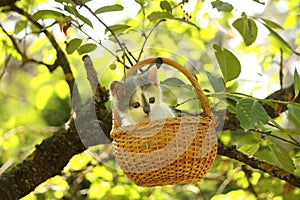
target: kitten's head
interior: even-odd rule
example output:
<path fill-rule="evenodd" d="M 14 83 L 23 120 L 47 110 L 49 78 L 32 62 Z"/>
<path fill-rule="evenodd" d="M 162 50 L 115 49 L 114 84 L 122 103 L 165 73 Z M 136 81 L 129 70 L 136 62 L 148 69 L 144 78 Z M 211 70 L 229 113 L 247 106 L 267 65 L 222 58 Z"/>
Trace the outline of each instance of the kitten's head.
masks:
<path fill-rule="evenodd" d="M 125 82 L 113 81 L 110 86 L 112 96 L 112 100 L 114 105 L 122 116 L 126 118 L 130 123 L 138 123 L 148 121 L 150 121 L 149 115 L 153 106 L 161 103 L 161 93 L 159 83 L 157 76 L 157 67 L 151 67 L 146 73 L 139 75 L 134 75 L 125 79 Z"/>

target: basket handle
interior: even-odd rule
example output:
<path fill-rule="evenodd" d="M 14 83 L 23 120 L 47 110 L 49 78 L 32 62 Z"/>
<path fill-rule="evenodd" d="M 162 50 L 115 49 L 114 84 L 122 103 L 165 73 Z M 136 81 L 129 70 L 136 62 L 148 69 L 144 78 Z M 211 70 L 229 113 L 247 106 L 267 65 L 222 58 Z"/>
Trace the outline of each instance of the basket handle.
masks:
<path fill-rule="evenodd" d="M 161 59 L 162 63 L 161 64 L 165 63 L 166 64 L 173 67 L 181 72 L 186 76 L 193 86 L 200 101 L 201 106 L 205 115 L 209 116 L 213 116 L 208 102 L 204 94 L 203 93 L 201 88 L 199 84 L 192 73 L 183 66 L 180 64 L 170 59 L 161 57 L 151 57 L 153 58 L 148 58 L 141 61 L 137 63 L 131 68 L 127 71 L 126 75 L 129 76 L 133 75 L 136 71 L 145 65 L 150 64 L 156 63 L 157 59 Z M 114 115 L 115 121 L 114 126 L 117 127 L 121 124 L 119 115 L 118 114 L 115 108 L 114 110 Z"/>

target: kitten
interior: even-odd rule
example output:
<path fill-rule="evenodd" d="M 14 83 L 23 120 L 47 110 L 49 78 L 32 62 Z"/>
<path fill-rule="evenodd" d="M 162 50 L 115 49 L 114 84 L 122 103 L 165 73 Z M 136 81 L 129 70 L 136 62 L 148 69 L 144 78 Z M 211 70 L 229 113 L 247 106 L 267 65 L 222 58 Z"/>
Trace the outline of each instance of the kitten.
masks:
<path fill-rule="evenodd" d="M 112 99 L 113 105 L 117 110 L 123 120 L 123 125 L 128 125 L 133 124 L 159 119 L 174 117 L 174 115 L 170 108 L 162 101 L 161 96 L 161 88 L 158 80 L 156 67 L 151 67 L 148 71 L 142 74 L 134 75 L 125 79 L 125 82 L 113 81 L 110 86 L 110 90 L 112 95 Z"/>

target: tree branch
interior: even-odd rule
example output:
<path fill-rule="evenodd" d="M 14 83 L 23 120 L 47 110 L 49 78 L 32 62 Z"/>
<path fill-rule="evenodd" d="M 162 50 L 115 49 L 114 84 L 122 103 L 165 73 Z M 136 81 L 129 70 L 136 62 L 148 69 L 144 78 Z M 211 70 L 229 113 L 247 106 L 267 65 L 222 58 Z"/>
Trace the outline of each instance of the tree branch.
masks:
<path fill-rule="evenodd" d="M 44 140 L 41 144 L 36 146 L 34 152 L 30 155 L 22 162 L 18 164 L 14 167 L 0 176 L 0 187 L 1 199 L 18 199 L 23 196 L 34 190 L 35 187 L 49 178 L 60 174 L 63 168 L 73 156 L 85 150 L 85 148 L 77 134 L 74 122 L 74 120 L 71 120 L 68 127 L 63 127 L 57 132 L 52 136 Z"/>
<path fill-rule="evenodd" d="M 100 106 L 96 113 L 98 117 L 99 121 L 91 120 L 94 119 L 93 113 L 95 113 L 95 106 L 105 103 L 103 99 L 101 100 L 93 100 L 86 104 L 81 110 L 74 114 L 66 125 L 62 127 L 50 137 L 46 139 L 40 144 L 36 146 L 34 152 L 28 156 L 25 160 L 3 173 L 0 177 L 0 189 L 1 199 L 10 200 L 19 199 L 35 189 L 39 184 L 56 175 L 59 175 L 61 171 L 68 162 L 73 156 L 82 152 L 89 146 L 111 142 L 104 136 L 104 132 L 109 135 L 112 120 L 110 110 L 106 109 L 105 110 Z M 102 132 L 94 126 L 101 124 Z M 96 104 L 93 102 L 102 102 Z M 102 90 L 96 90 L 102 92 Z"/>
<path fill-rule="evenodd" d="M 84 151 L 86 147 L 103 143 L 108 143 L 105 135 L 109 135 L 112 121 L 111 116 L 111 111 L 105 107 L 108 91 L 98 83 L 94 87 L 95 79 L 91 79 L 90 83 L 93 90 L 96 88 L 93 99 L 87 103 L 84 107 L 79 107 L 66 125 L 56 132 L 50 137 L 46 139 L 40 144 L 36 146 L 34 152 L 28 156 L 25 160 L 3 173 L 0 177 L 0 193 L 2 198 L 7 200 L 20 198 L 32 191 L 41 183 L 50 178 L 60 173 L 63 168 L 73 156 Z M 218 150 L 218 154 L 224 156 L 228 157 L 246 164 L 287 182 L 297 187 L 300 187 L 300 178 L 293 174 L 287 172 L 272 164 L 268 163 L 247 155 L 237 150 L 235 146 L 225 146 L 219 143 Z M 11 9 L 25 16 L 45 34 L 57 52 L 57 60 L 53 66 L 61 66 L 66 76 L 66 80 L 69 85 L 71 93 L 78 90 L 72 87 L 76 85 L 66 56 L 55 40 L 54 37 L 37 22 L 32 19 L 29 14 L 12 5 Z M 286 101 L 290 101 L 294 99 L 293 85 L 287 88 L 282 89 L 268 96 L 267 99 L 273 99 Z M 265 108 L 269 115 L 274 118 L 287 109 L 286 105 L 274 102 L 274 106 L 264 105 Z M 228 112 L 225 118 L 225 122 L 224 129 L 235 129 L 240 127 L 239 122 L 234 114 Z M 101 125 L 101 131 L 95 129 L 95 125 Z M 97 121 L 89 120 L 94 118 L 93 113 L 95 113 Z M 88 67 L 85 62 L 86 70 L 93 70 Z M 299 96 L 295 99 L 299 103 Z M 95 76 L 93 72 L 89 77 Z M 90 60 L 84 60 L 86 63 Z M 49 69 L 50 71 L 55 69 Z"/>
<path fill-rule="evenodd" d="M 19 14 L 24 16 L 33 24 L 40 29 L 41 32 L 44 33 L 52 45 L 55 50 L 56 50 L 57 56 L 56 60 L 53 65 L 46 65 L 51 73 L 53 71 L 55 70 L 57 66 L 61 66 L 63 70 L 65 75 L 65 79 L 69 87 L 71 96 L 74 104 L 72 109 L 80 107 L 81 103 L 81 99 L 80 98 L 78 89 L 69 63 L 67 58 L 65 54 L 56 41 L 53 35 L 44 28 L 43 26 L 33 19 L 31 15 L 18 7 L 15 5 L 11 5 L 9 10 L 7 11 L 13 11 Z M 24 55 L 21 56 L 24 57 Z"/>
<path fill-rule="evenodd" d="M 295 186 L 300 188 L 300 177 L 299 177 L 284 170 L 274 165 L 260 160 L 254 157 L 249 156 L 241 152 L 236 149 L 236 146 L 226 146 L 218 144 L 218 154 L 224 156 L 228 157 L 235 160 L 239 161 L 250 166 L 255 169 L 258 169 L 282 180 L 284 180 L 289 183 Z"/>
<path fill-rule="evenodd" d="M 1 0 L 0 5 L 1 6 L 9 6 L 14 4 L 17 0 Z"/>
<path fill-rule="evenodd" d="M 76 118 L 72 116 L 67 126 L 62 128 L 51 137 L 46 139 L 39 145 L 37 145 L 35 151 L 30 155 L 21 163 L 2 174 L 0 178 L 0 194 L 5 199 L 17 199 L 27 194 L 44 181 L 60 173 L 60 172 L 72 156 L 84 151 L 86 147 L 109 142 L 104 135 L 109 135 L 111 128 L 111 111 L 106 108 L 104 104 L 107 100 L 107 90 L 97 83 L 97 88 L 95 92 L 94 99 L 76 113 Z M 258 169 L 280 179 L 284 180 L 289 183 L 300 188 L 300 178 L 293 174 L 287 172 L 274 165 L 249 156 L 239 151 L 234 146 L 225 146 L 219 143 L 218 150 L 218 154 L 224 156 L 228 157 L 246 164 L 253 168 Z M 293 97 L 278 96 L 278 94 L 285 94 L 289 95 L 292 86 L 278 91 L 268 97 L 275 97 L 279 100 L 288 99 L 293 99 Z M 236 126 L 235 116 L 231 113 L 228 113 L 225 118 L 230 120 L 225 120 L 225 128 Z M 97 122 L 89 119 L 93 119 L 92 113 L 96 110 Z M 273 110 L 269 109 L 267 110 L 271 116 L 273 112 L 278 112 L 278 110 Z M 101 131 L 95 128 L 95 124 L 101 125 Z M 88 57 L 84 57 L 84 62 L 89 62 Z M 87 69 L 93 65 L 85 63 Z M 80 127 L 76 123 L 76 119 L 80 123 Z M 281 108 L 282 113 L 286 108 Z M 92 78 L 90 80 L 96 80 Z"/>
<path fill-rule="evenodd" d="M 1 24 L 0 23 L 0 27 L 6 36 L 9 38 L 13 45 L 15 49 L 22 58 L 22 66 L 24 66 L 26 64 L 31 62 L 34 63 L 46 66 L 50 71 L 52 71 L 57 67 L 53 67 L 53 65 L 48 64 L 44 62 L 36 60 L 37 59 L 29 58 L 27 57 L 26 52 L 22 52 L 15 38 L 7 32 Z M 1 75 L 0 77 L 1 79 Z"/>

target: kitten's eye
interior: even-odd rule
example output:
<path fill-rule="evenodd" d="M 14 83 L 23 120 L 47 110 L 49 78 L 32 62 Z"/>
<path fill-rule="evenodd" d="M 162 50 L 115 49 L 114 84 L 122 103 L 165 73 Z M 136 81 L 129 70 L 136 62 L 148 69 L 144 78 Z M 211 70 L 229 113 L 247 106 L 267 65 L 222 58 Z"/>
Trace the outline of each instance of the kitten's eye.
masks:
<path fill-rule="evenodd" d="M 134 108 L 136 108 L 140 107 L 140 103 L 139 102 L 135 102 L 130 105 Z"/>
<path fill-rule="evenodd" d="M 150 99 L 149 97 L 149 103 L 154 103 L 155 101 L 155 97 L 151 97 Z"/>

